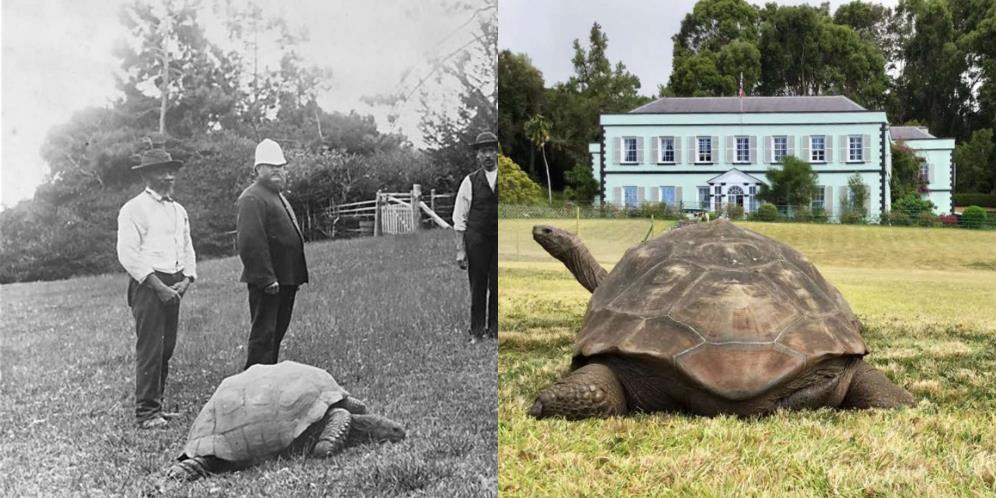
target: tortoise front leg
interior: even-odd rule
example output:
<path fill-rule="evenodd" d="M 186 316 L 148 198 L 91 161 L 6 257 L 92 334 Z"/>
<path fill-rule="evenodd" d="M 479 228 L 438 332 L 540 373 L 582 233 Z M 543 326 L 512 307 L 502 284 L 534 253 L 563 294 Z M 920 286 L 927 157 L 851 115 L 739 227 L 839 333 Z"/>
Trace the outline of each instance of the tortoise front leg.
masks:
<path fill-rule="evenodd" d="M 627 409 L 624 391 L 617 378 L 610 368 L 600 363 L 590 363 L 572 372 L 540 393 L 530 410 L 530 415 L 537 418 L 560 417 L 570 419 L 601 418 L 625 414 Z"/>
<path fill-rule="evenodd" d="M 323 420 L 324 424 L 319 439 L 315 444 L 311 452 L 311 456 L 321 458 L 327 457 L 339 451 L 345 446 L 350 430 L 352 415 L 346 409 L 334 407 L 330 408 Z"/>
<path fill-rule="evenodd" d="M 187 458 L 173 464 L 167 471 L 167 477 L 172 479 L 184 481 L 192 481 L 204 477 L 208 477 L 212 474 L 220 472 L 224 470 L 227 462 L 212 456 L 199 457 Z"/>
<path fill-rule="evenodd" d="M 855 366 L 855 371 L 845 396 L 839 408 L 852 409 L 889 408 L 914 405 L 914 398 L 909 392 L 890 381 L 882 372 L 863 361 L 858 361 Z"/>

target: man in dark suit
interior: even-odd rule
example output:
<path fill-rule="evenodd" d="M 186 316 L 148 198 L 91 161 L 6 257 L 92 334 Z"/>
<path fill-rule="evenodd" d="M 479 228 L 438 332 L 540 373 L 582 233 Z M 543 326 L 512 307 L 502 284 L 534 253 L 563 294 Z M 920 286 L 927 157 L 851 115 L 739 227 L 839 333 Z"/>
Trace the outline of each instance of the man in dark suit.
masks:
<path fill-rule="evenodd" d="M 281 193 L 286 181 L 286 160 L 279 145 L 270 139 L 265 139 L 256 146 L 254 166 L 257 180 L 239 196 L 237 228 L 238 249 L 244 268 L 240 281 L 247 283 L 252 324 L 245 369 L 254 364 L 275 364 L 278 359 L 280 344 L 288 328 L 298 287 L 309 280 L 303 247 L 304 239 L 291 206 Z"/>
<path fill-rule="evenodd" d="M 471 290 L 471 309 L 470 342 L 475 342 L 486 336 L 497 338 L 498 283 L 497 264 L 497 172 L 498 141 L 494 133 L 484 132 L 479 134 L 474 144 L 478 169 L 464 178 L 458 191 L 453 213 L 454 229 L 457 234 L 457 260 L 460 267 L 468 270 Z"/>

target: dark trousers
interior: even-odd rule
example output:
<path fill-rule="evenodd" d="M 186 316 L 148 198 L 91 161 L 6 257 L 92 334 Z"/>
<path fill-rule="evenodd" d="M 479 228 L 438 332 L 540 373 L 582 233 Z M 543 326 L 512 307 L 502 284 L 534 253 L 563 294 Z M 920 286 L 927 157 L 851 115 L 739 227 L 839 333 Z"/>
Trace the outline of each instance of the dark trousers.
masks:
<path fill-rule="evenodd" d="M 168 373 L 168 363 L 174 351 L 177 333 L 179 312 L 179 303 L 163 304 L 153 289 L 132 279 L 129 284 L 128 299 L 136 325 L 136 415 L 139 421 L 152 418 L 162 411 L 162 400 Z M 168 287 L 185 278 L 182 273 L 170 274 L 155 272 L 156 276 Z"/>
<path fill-rule="evenodd" d="M 468 262 L 468 270 L 471 292 L 471 322 L 470 331 L 471 335 L 480 337 L 486 334 L 497 338 L 498 292 L 497 247 L 497 234 L 491 235 L 484 235 L 468 231 L 464 235 L 465 246 Z"/>
<path fill-rule="evenodd" d="M 298 287 L 281 285 L 277 294 L 266 294 L 263 287 L 248 284 L 250 310 L 252 325 L 249 339 L 246 369 L 255 364 L 275 364 L 278 359 L 280 344 L 285 334 L 290 322 L 296 294 Z"/>

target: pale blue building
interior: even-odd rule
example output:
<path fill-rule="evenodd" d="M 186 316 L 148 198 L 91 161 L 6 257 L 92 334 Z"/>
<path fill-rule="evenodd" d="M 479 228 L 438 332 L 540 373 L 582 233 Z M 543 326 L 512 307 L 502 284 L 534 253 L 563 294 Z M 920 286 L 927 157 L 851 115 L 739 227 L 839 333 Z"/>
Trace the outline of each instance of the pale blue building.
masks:
<path fill-rule="evenodd" d="M 661 202 L 683 209 L 706 209 L 714 212 L 729 204 L 741 205 L 747 213 L 755 211 L 760 202 L 756 198 L 768 167 L 777 167 L 786 156 L 796 156 L 810 163 L 818 176 L 818 188 L 811 207 L 822 209 L 836 219 L 846 207 L 861 204 L 872 218 L 890 210 L 891 154 L 889 144 L 893 138 L 884 112 L 867 110 L 842 95 L 808 97 L 664 97 L 626 113 L 601 115 L 602 141 L 589 145 L 594 177 L 601 187 L 600 202 L 631 208 L 647 202 Z M 915 137 L 905 133 L 903 140 L 914 150 L 928 155 L 931 197 L 944 213 L 950 209 L 950 155 L 940 151 L 946 146 L 953 150 L 953 141 Z M 869 194 L 865 199 L 853 200 L 847 179 L 857 174 L 868 187 Z"/>

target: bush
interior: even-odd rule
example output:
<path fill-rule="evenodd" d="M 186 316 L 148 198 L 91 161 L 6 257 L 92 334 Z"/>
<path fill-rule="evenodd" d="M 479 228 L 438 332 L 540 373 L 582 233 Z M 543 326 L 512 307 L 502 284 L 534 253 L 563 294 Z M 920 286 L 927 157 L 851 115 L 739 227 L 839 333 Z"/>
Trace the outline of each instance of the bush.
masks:
<path fill-rule="evenodd" d="M 812 211 L 812 221 L 815 223 L 827 223 L 829 220 L 829 215 L 824 208 L 818 208 Z"/>
<path fill-rule="evenodd" d="M 757 210 L 751 218 L 758 221 L 769 222 L 776 221 L 779 217 L 779 213 L 777 207 L 770 203 L 763 203 Z"/>
<path fill-rule="evenodd" d="M 880 217 L 880 224 L 884 225 L 901 226 L 906 226 L 910 225 L 910 217 L 905 212 L 897 211 L 883 213 Z"/>
<path fill-rule="evenodd" d="M 996 208 L 996 193 L 989 194 L 977 193 L 957 193 L 953 195 L 955 206 L 970 206 L 972 205 L 981 207 Z"/>
<path fill-rule="evenodd" d="M 931 201 L 923 198 L 917 192 L 911 192 L 893 203 L 892 210 L 895 212 L 900 212 L 904 213 L 911 219 L 919 219 L 922 212 L 932 213 L 936 207 Z"/>
<path fill-rule="evenodd" d="M 525 204 L 533 204 L 542 202 L 543 196 L 543 191 L 516 163 L 506 156 L 500 155 L 498 160 L 499 166 L 498 184 L 499 196 L 499 203 L 520 205 Z"/>
<path fill-rule="evenodd" d="M 939 221 L 938 217 L 929 211 L 924 211 L 919 214 L 917 221 L 918 226 L 925 227 L 933 227 L 938 225 Z"/>
<path fill-rule="evenodd" d="M 724 206 L 724 211 L 729 219 L 734 220 L 743 218 L 745 212 L 744 207 L 736 204 L 728 204 Z"/>
<path fill-rule="evenodd" d="M 982 207 L 974 205 L 964 210 L 961 217 L 961 225 L 968 228 L 982 228 L 987 223 L 987 213 Z"/>
<path fill-rule="evenodd" d="M 941 223 L 946 226 L 958 226 L 958 216 L 951 214 L 941 214 L 938 218 Z"/>
<path fill-rule="evenodd" d="M 803 222 L 803 223 L 812 221 L 813 215 L 811 208 L 808 206 L 799 206 L 792 209 L 792 220 L 796 222 Z"/>
<path fill-rule="evenodd" d="M 865 217 L 863 210 L 857 209 L 847 209 L 841 214 L 840 223 L 843 224 L 863 224 L 866 222 Z"/>

